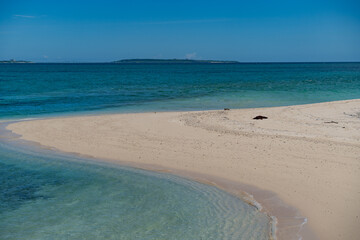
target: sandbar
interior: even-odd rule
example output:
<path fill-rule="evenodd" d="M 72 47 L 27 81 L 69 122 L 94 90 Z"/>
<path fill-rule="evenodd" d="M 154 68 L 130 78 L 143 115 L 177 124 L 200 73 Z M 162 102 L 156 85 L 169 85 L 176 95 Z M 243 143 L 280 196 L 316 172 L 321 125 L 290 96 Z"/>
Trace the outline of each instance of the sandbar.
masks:
<path fill-rule="evenodd" d="M 185 112 L 159 112 L 128 114 L 112 114 L 50 118 L 12 123 L 6 127 L 18 135 L 23 139 L 63 151 L 136 166 L 152 166 L 153 170 L 176 172 L 182 175 L 203 176 L 216 185 L 216 178 L 246 186 L 253 186 L 264 191 L 273 193 L 286 204 L 297 209 L 299 216 L 307 219 L 306 225 L 312 234 L 303 232 L 303 239 L 358 239 L 360 235 L 360 99 L 293 106 L 266 108 Z M 284 230 L 288 220 L 286 214 L 274 213 Z M 256 197 L 262 195 L 250 187 L 243 190 Z M 260 203 L 270 201 L 274 195 L 261 197 Z M 252 119 L 259 114 L 269 119 L 259 120 Z M 280 235 L 279 239 L 288 237 Z"/>

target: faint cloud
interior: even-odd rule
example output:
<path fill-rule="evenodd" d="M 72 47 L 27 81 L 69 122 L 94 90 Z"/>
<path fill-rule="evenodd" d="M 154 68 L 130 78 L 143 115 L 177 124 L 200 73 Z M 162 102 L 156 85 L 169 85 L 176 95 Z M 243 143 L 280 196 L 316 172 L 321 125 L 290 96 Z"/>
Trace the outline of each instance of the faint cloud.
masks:
<path fill-rule="evenodd" d="M 46 15 L 42 15 L 38 16 L 32 15 L 25 15 L 17 14 L 12 16 L 14 17 L 12 18 L 18 18 L 29 19 L 40 18 L 48 16 Z"/>
<path fill-rule="evenodd" d="M 163 58 L 163 54 L 158 54 L 153 57 L 155 59 L 162 59 Z"/>
<path fill-rule="evenodd" d="M 162 21 L 144 22 L 137 22 L 140 24 L 183 24 L 200 23 L 207 23 L 222 22 L 231 21 L 234 19 L 191 19 L 189 20 L 182 20 L 166 21 Z"/>
<path fill-rule="evenodd" d="M 43 55 L 43 58 L 46 59 L 49 57 L 47 55 Z"/>
<path fill-rule="evenodd" d="M 197 57 L 197 53 L 195 52 L 193 53 L 189 53 L 185 55 L 186 59 L 195 59 Z"/>
<path fill-rule="evenodd" d="M 14 17 L 19 18 L 36 18 L 36 16 L 26 15 L 13 15 Z"/>

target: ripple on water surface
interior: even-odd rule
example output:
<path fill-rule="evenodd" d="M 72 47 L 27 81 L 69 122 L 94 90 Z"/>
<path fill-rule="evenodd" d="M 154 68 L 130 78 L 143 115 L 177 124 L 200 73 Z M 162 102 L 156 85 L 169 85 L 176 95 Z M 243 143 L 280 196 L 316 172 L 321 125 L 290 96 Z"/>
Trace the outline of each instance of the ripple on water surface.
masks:
<path fill-rule="evenodd" d="M 267 216 L 235 197 L 217 188 L 169 175 L 104 164 L 84 163 L 83 159 L 47 152 L 39 153 L 21 149 L 0 141 L 0 239 L 133 239 L 269 239 L 269 220 Z"/>

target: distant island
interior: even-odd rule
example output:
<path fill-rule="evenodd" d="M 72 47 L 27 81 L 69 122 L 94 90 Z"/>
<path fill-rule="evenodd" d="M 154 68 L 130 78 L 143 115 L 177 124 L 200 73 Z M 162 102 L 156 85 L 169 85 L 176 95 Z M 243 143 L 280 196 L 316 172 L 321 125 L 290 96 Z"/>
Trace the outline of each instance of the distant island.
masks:
<path fill-rule="evenodd" d="M 31 61 L 19 60 L 9 59 L 11 60 L 6 60 L 0 61 L 0 63 L 33 63 Z"/>
<path fill-rule="evenodd" d="M 110 62 L 110 63 L 123 64 L 237 64 L 241 62 L 235 61 L 231 61 L 211 60 L 202 60 L 182 59 L 122 59 L 124 60 L 119 60 Z M 20 60 L 11 59 L 9 60 L 0 60 L 0 64 L 11 64 L 30 63 L 35 63 L 30 61 Z"/>
<path fill-rule="evenodd" d="M 135 64 L 233 64 L 238 63 L 240 62 L 234 61 L 230 61 L 210 60 L 201 60 L 181 59 L 124 59 L 122 60 L 114 61 L 111 63 L 126 64 L 130 64 L 128 63 Z"/>

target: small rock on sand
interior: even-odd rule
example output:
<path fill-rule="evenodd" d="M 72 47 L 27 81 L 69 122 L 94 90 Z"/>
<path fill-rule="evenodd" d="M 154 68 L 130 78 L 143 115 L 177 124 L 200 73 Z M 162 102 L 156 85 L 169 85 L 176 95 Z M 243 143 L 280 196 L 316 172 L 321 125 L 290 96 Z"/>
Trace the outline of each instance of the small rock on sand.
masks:
<path fill-rule="evenodd" d="M 268 117 L 259 115 L 253 118 L 255 120 L 259 120 L 268 119 Z"/>

